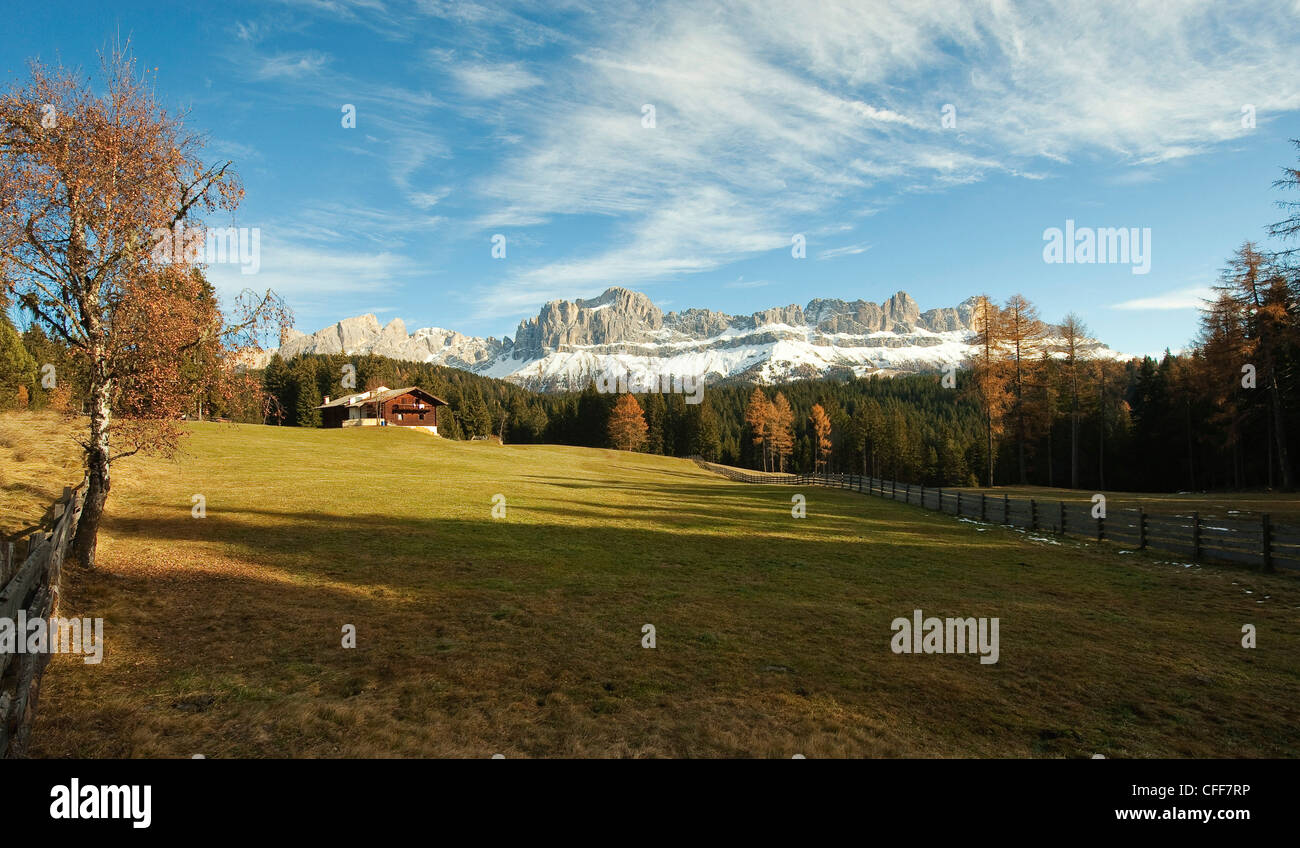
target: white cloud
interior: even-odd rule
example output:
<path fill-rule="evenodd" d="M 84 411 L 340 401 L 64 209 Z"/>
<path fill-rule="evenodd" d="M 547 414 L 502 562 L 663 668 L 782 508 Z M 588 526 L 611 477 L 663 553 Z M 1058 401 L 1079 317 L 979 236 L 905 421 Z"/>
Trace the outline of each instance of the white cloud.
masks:
<path fill-rule="evenodd" d="M 455 49 L 429 48 L 421 55 L 447 70 L 470 103 L 410 89 L 354 84 L 317 53 L 259 57 L 249 72 L 299 78 L 321 96 L 359 104 L 359 126 L 380 140 L 367 148 L 388 161 L 391 179 L 417 208 L 428 209 L 450 189 L 478 234 L 506 227 L 537 227 L 568 216 L 608 217 L 600 238 L 577 239 L 574 253 L 531 265 L 512 252 L 503 281 L 474 301 L 492 314 L 534 308 L 539 300 L 675 278 L 788 246 L 790 233 L 828 233 L 908 192 L 940 191 L 996 175 L 1048 179 L 1059 165 L 1090 161 L 1133 166 L 1118 184 L 1157 179 L 1168 162 L 1204 154 L 1251 131 L 1240 126 L 1241 104 L 1255 104 L 1261 126 L 1278 113 L 1300 109 L 1300 18 L 1265 0 L 1223 4 L 1142 0 L 955 3 L 919 0 L 907 4 L 741 0 L 721 6 L 669 0 L 650 13 L 632 2 L 565 7 L 563 33 L 532 21 L 535 5 L 425 2 L 383 10 L 384 28 L 410 33 L 432 16 L 456 32 Z M 475 152 L 490 151 L 454 177 L 430 172 L 453 154 L 442 135 L 444 111 L 474 125 Z M 1115 305 L 1120 309 L 1184 309 L 1197 304 L 1191 289 Z M 357 3 L 333 0 L 321 9 L 339 17 L 366 18 Z M 527 92 L 526 109 L 503 109 L 495 101 Z M 656 127 L 642 126 L 642 104 L 656 106 Z M 463 50 L 491 51 L 496 44 L 511 60 L 501 61 Z M 957 126 L 943 128 L 941 108 L 953 104 Z M 859 252 L 852 246 L 822 251 L 820 260 Z"/>
<path fill-rule="evenodd" d="M 505 63 L 493 65 L 453 66 L 452 72 L 464 92 L 472 97 L 484 99 L 494 99 L 512 94 L 542 84 L 542 80 L 525 69 L 519 63 Z"/>
<path fill-rule="evenodd" d="M 635 223 L 635 234 L 617 239 L 615 244 L 594 255 L 565 259 L 515 271 L 506 281 L 476 295 L 477 317 L 497 317 L 535 308 L 538 303 L 553 299 L 574 297 L 575 291 L 593 295 L 610 285 L 669 278 L 679 275 L 714 269 L 737 258 L 779 248 L 789 258 L 790 234 L 768 229 L 761 211 L 750 208 L 722 189 L 707 187 L 687 188 Z"/>
<path fill-rule="evenodd" d="M 259 272 L 254 274 L 243 274 L 239 266 L 232 264 L 216 264 L 208 267 L 207 276 L 223 297 L 229 297 L 247 288 L 261 291 L 269 288 L 292 301 L 332 295 L 387 291 L 392 289 L 400 278 L 417 273 L 419 269 L 406 257 L 387 251 L 370 252 L 320 248 L 268 238 L 264 231 L 261 246 Z"/>
<path fill-rule="evenodd" d="M 252 70 L 256 78 L 265 80 L 281 78 L 293 78 L 315 74 L 322 70 L 329 61 L 327 55 L 314 51 L 301 51 L 260 57 Z"/>
<path fill-rule="evenodd" d="M 672 3 L 650 18 L 628 5 L 602 9 L 601 26 L 572 62 L 549 66 L 545 86 L 528 112 L 500 119 L 526 140 L 505 150 L 497 166 L 474 189 L 510 211 L 505 219 L 536 222 L 569 215 L 610 215 L 618 221 L 616 243 L 542 267 L 519 270 L 510 282 L 521 290 L 626 283 L 709 269 L 767 248 L 781 234 L 827 229 L 867 203 L 875 207 L 901 192 L 932 191 L 979 181 L 992 172 L 1043 180 L 1056 164 L 1099 153 L 1118 163 L 1154 168 L 1241 135 L 1239 104 L 1255 103 L 1261 112 L 1300 108 L 1300 52 L 1293 49 L 1300 27 L 1289 17 L 1262 31 L 1248 22 L 1269 16 L 1267 2 L 1243 15 L 1206 4 L 1181 5 L 1141 0 L 1080 8 L 1076 2 L 1053 2 L 1029 11 L 1014 3 L 800 4 L 754 0 L 719 11 L 689 3 Z M 747 209 L 745 225 L 768 237 L 744 240 L 731 219 L 700 214 L 696 201 L 706 189 L 727 196 L 732 207 Z M 661 234 L 665 220 L 689 220 L 698 237 L 665 243 Z M 956 106 L 956 130 L 940 126 L 943 103 Z M 641 106 L 656 107 L 656 127 L 643 128 Z"/>
<path fill-rule="evenodd" d="M 855 255 L 863 253 L 871 249 L 871 245 L 865 244 L 858 244 L 824 250 L 818 254 L 817 260 L 826 260 L 835 258 L 846 255 Z"/>
<path fill-rule="evenodd" d="M 1204 301 L 1213 298 L 1214 290 L 1207 286 L 1201 286 L 1167 292 L 1149 297 L 1133 299 L 1112 305 L 1110 308 L 1120 310 L 1167 310 L 1196 309 L 1205 306 Z"/>

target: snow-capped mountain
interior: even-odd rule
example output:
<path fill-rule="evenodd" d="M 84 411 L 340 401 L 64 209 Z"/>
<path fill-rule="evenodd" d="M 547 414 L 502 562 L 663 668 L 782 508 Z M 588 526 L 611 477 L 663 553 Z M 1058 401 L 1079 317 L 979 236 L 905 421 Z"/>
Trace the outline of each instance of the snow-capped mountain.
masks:
<path fill-rule="evenodd" d="M 312 334 L 288 332 L 278 351 L 286 358 L 302 353 L 375 354 L 402 360 L 450 365 L 543 391 L 578 390 L 602 374 L 702 376 L 708 382 L 738 379 L 772 384 L 805 377 L 933 372 L 961 363 L 972 352 L 974 297 L 954 307 L 921 311 L 911 296 L 901 290 L 881 303 L 816 298 L 803 307 L 794 304 L 745 315 L 732 315 L 699 308 L 664 314 L 644 294 L 615 286 L 592 300 L 549 301 L 535 317 L 521 322 L 513 340 L 472 337 L 436 327 L 407 332 L 400 318 L 381 327 L 374 314 L 350 318 Z M 1094 355 L 1115 356 L 1105 345 L 1092 341 Z"/>

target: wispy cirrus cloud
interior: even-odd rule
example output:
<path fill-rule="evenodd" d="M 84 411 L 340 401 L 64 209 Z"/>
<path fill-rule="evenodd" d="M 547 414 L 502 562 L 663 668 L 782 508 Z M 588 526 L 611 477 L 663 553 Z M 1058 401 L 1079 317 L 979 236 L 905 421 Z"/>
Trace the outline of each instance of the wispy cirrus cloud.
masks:
<path fill-rule="evenodd" d="M 473 186 L 489 205 L 499 202 L 520 220 L 549 221 L 571 215 L 607 214 L 620 222 L 617 245 L 515 271 L 501 287 L 501 309 L 519 301 L 505 292 L 594 285 L 603 272 L 608 283 L 636 284 L 709 269 L 768 248 L 770 240 L 741 240 L 726 216 L 698 215 L 698 189 L 709 186 L 752 211 L 747 224 L 770 237 L 827 228 L 867 202 L 879 206 L 904 193 L 940 191 L 981 181 L 994 173 L 1038 181 L 1062 163 L 1097 154 L 1144 170 L 1201 153 L 1241 134 L 1240 105 L 1251 102 L 1263 114 L 1300 108 L 1300 52 L 1291 48 L 1300 29 L 1292 17 L 1263 32 L 1247 22 L 1268 13 L 1269 3 L 1252 3 L 1247 15 L 1204 4 L 1104 3 L 1082 9 L 1070 2 L 970 4 L 800 4 L 794 28 L 792 4 L 757 0 L 731 5 L 720 13 L 689 3 L 671 3 L 648 20 L 629 6 L 613 6 L 571 62 L 548 68 L 530 113 L 510 115 L 511 129 L 525 138 Z M 668 218 L 689 219 L 698 236 L 665 248 L 657 230 Z M 655 105 L 655 127 L 642 126 L 642 104 Z M 956 126 L 944 128 L 940 108 L 951 104 Z"/>
<path fill-rule="evenodd" d="M 363 65 L 344 65 L 345 52 L 263 51 L 270 27 L 242 27 L 244 72 L 295 97 L 358 103 L 361 131 L 372 137 L 357 151 L 382 159 L 400 196 L 418 211 L 437 207 L 436 226 L 475 241 L 504 228 L 529 228 L 553 250 L 513 253 L 469 300 L 482 318 L 534 310 L 539 300 L 593 294 L 606 286 L 664 283 L 778 249 L 786 261 L 791 233 L 836 233 L 817 259 L 849 263 L 868 249 L 859 228 L 864 209 L 879 212 L 908 194 L 940 192 L 990 179 L 1043 180 L 1083 161 L 1127 168 L 1111 184 L 1159 181 L 1165 164 L 1209 153 L 1243 136 L 1242 106 L 1252 104 L 1260 126 L 1300 107 L 1300 18 L 1265 0 L 1225 5 L 1128 0 L 1087 4 L 1057 0 L 963 4 L 925 0 L 905 4 L 740 0 L 719 6 L 668 0 L 651 12 L 632 2 L 567 3 L 553 9 L 534 2 L 393 4 L 369 0 L 335 0 L 315 5 L 289 3 L 339 21 L 364 23 L 394 42 L 413 42 L 402 79 L 374 80 Z M 1116 309 L 1182 309 L 1192 305 L 1186 291 L 1116 303 Z M 645 104 L 655 108 L 654 127 L 642 124 Z M 323 221 L 302 221 L 302 228 L 330 229 Z"/>
<path fill-rule="evenodd" d="M 519 63 L 511 62 L 491 65 L 483 64 L 453 67 L 451 71 L 462 91 L 472 97 L 486 99 L 493 99 L 513 94 L 542 84 L 542 80 L 522 67 Z"/>
<path fill-rule="evenodd" d="M 871 245 L 867 244 L 858 244 L 828 249 L 820 252 L 817 256 L 817 260 L 826 260 L 848 255 L 857 255 L 865 252 L 871 249 Z"/>
<path fill-rule="evenodd" d="M 271 55 L 261 56 L 251 69 L 251 73 L 255 78 L 264 80 L 301 77 L 315 74 L 321 71 L 329 62 L 329 55 L 316 51 L 298 51 Z"/>
<path fill-rule="evenodd" d="M 1214 291 L 1208 285 L 1181 289 L 1146 297 L 1133 299 L 1114 304 L 1110 308 L 1120 310 L 1169 310 L 1198 309 L 1203 307 L 1207 300 L 1213 299 Z"/>

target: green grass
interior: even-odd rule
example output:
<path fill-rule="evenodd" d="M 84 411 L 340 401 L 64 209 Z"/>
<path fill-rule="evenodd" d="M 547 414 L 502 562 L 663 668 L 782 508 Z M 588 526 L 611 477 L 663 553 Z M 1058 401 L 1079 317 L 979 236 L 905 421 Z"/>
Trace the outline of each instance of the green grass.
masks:
<path fill-rule="evenodd" d="M 63 613 L 104 617 L 108 650 L 101 666 L 57 656 L 46 674 L 32 754 L 54 756 L 596 756 L 1283 756 L 1300 754 L 1300 596 L 1295 579 L 1212 567 L 1187 569 L 1086 544 L 1035 542 L 1023 534 L 839 490 L 736 484 L 675 459 L 578 448 L 457 443 L 394 428 L 327 430 L 200 424 L 177 462 L 136 457 L 118 465 L 96 573 L 73 572 L 64 583 Z M 917 608 L 937 616 L 997 616 L 1001 622 L 1001 660 L 982 666 L 975 655 L 896 655 L 890 651 L 890 621 Z M 1259 648 L 1240 647 L 1244 623 L 1258 626 Z M 807 519 L 791 518 L 791 495 L 807 496 Z M 358 648 L 340 648 L 341 627 L 357 626 Z M 641 648 L 641 627 L 657 629 L 657 649 Z M 206 497 L 206 518 L 191 517 L 193 494 Z M 506 496 L 506 518 L 491 517 L 495 494 Z"/>

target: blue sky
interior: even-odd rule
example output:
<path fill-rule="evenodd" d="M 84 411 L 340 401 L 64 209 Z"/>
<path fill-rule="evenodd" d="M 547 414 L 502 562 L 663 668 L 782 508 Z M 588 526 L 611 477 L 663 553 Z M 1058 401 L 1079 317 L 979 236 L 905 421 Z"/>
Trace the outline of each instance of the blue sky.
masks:
<path fill-rule="evenodd" d="M 590 297 L 615 284 L 643 291 L 666 311 L 698 306 L 739 313 L 821 297 L 880 300 L 903 288 L 926 310 L 984 291 L 1000 299 L 1021 291 L 1052 321 L 1073 310 L 1111 347 L 1138 354 L 1184 345 L 1196 332 L 1196 300 L 1234 248 L 1280 217 L 1272 182 L 1298 155 L 1287 139 L 1300 136 L 1300 2 L 900 3 L 461 3 L 342 0 L 211 4 L 50 2 L 11 7 L 0 56 L 4 84 L 23 77 L 29 57 L 94 70 L 97 50 L 128 36 L 141 66 L 155 72 L 158 96 L 207 136 L 209 156 L 234 159 L 248 192 L 233 223 L 262 230 L 260 271 L 214 265 L 209 274 L 224 292 L 271 286 L 285 296 L 306 332 L 362 312 L 479 335 L 513 335 L 516 324 L 548 299 Z M 1128 264 L 1045 264 L 1043 232 L 1069 219 L 1081 227 L 1150 228 L 1151 272 L 1133 275 Z M 791 257 L 792 235 L 806 236 L 807 258 Z M 491 258 L 494 234 L 506 236 L 506 258 Z M 356 128 L 342 127 L 342 105 L 356 106 Z M 655 106 L 654 127 L 644 126 L 644 105 Z"/>

